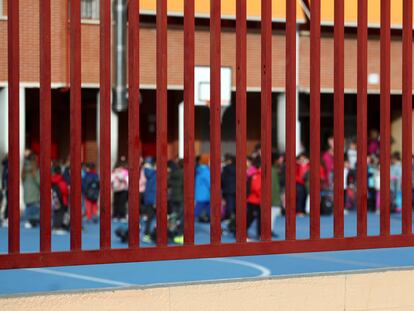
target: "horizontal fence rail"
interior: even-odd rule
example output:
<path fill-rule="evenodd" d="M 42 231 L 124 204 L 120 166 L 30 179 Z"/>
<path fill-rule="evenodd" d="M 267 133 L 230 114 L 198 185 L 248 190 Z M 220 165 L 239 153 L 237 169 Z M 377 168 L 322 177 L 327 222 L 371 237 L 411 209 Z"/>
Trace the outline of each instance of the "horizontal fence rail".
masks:
<path fill-rule="evenodd" d="M 335 0 L 334 25 L 332 29 L 334 40 L 334 139 L 335 143 L 333 184 L 334 202 L 333 238 L 322 238 L 320 216 L 321 170 L 321 16 L 321 0 L 311 0 L 306 26 L 310 31 L 310 102 L 310 173 L 309 180 L 310 208 L 309 239 L 298 239 L 296 227 L 297 199 L 296 176 L 296 117 L 298 113 L 297 12 L 296 1 L 285 0 L 286 15 L 285 32 L 285 90 L 286 96 L 285 123 L 286 151 L 285 240 L 272 239 L 271 217 L 272 177 L 272 82 L 274 50 L 282 47 L 272 44 L 272 6 L 277 1 L 261 0 L 260 46 L 261 50 L 260 72 L 261 86 L 260 114 L 261 118 L 261 190 L 259 214 L 260 240 L 252 242 L 247 239 L 247 196 L 249 191 L 246 172 L 247 138 L 248 25 L 246 0 L 237 0 L 235 10 L 235 53 L 236 163 L 235 242 L 222 244 L 221 213 L 221 71 L 222 21 L 220 0 L 210 0 L 210 138 L 211 202 L 210 241 L 206 244 L 195 244 L 194 210 L 195 160 L 195 81 L 196 24 L 194 0 L 185 0 L 183 10 L 183 47 L 184 124 L 183 245 L 169 245 L 168 240 L 168 92 L 168 61 L 174 61 L 174 57 L 168 58 L 168 0 L 156 1 L 156 136 L 156 181 L 157 185 L 155 210 L 156 228 L 155 247 L 143 247 L 140 243 L 140 158 L 141 154 L 140 111 L 140 44 L 145 44 L 140 38 L 139 0 L 129 0 L 127 33 L 128 43 L 128 159 L 129 181 L 128 216 L 129 240 L 126 249 L 111 248 L 111 87 L 111 0 L 100 0 L 100 62 L 99 130 L 100 134 L 100 249 L 85 251 L 82 247 L 81 141 L 82 137 L 81 50 L 81 11 L 80 0 L 72 0 L 70 7 L 70 148 L 71 174 L 70 201 L 70 251 L 52 251 L 51 218 L 51 141 L 52 137 L 51 102 L 52 53 L 51 48 L 51 0 L 39 0 L 40 98 L 40 251 L 33 253 L 23 253 L 20 246 L 19 87 L 20 58 L 19 37 L 19 0 L 8 1 L 8 85 L 9 137 L 8 214 L 9 218 L 8 239 L 8 252 L 0 254 L 0 269 L 131 262 L 231 256 L 237 256 L 414 246 L 412 228 L 412 0 L 403 0 L 402 63 L 402 234 L 390 235 L 390 156 L 391 152 L 390 119 L 391 39 L 390 0 L 381 0 L 380 51 L 380 122 L 381 126 L 380 163 L 381 187 L 380 206 L 380 235 L 367 236 L 367 146 L 368 0 L 359 0 L 357 10 L 357 131 L 357 236 L 345 238 L 344 219 L 344 109 L 344 69 L 345 39 L 344 0 Z"/>

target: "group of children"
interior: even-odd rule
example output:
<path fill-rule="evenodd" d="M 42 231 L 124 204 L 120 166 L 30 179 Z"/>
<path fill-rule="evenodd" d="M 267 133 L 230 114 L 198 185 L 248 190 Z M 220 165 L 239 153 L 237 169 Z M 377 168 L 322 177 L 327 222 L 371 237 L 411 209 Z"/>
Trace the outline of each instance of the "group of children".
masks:
<path fill-rule="evenodd" d="M 367 165 L 368 211 L 379 212 L 380 204 L 380 190 L 381 186 L 380 175 L 380 142 L 377 130 L 371 130 L 367 148 Z M 334 162 L 334 142 L 333 137 L 329 137 L 327 141 L 327 148 L 322 156 L 320 169 L 321 185 L 321 214 L 325 213 L 327 214 L 332 213 L 333 209 Z M 356 209 L 357 173 L 357 145 L 355 140 L 351 140 L 347 142 L 344 157 L 344 202 L 345 212 Z M 297 210 L 300 215 L 309 212 L 309 200 L 308 192 L 310 163 L 306 154 L 302 154 L 297 157 L 296 172 Z M 390 212 L 401 212 L 402 204 L 402 194 L 401 190 L 402 176 L 402 169 L 401 156 L 399 152 L 393 152 L 391 156 L 390 177 L 390 192 L 391 196 L 390 205 Z M 414 188 L 414 178 L 412 184 Z M 412 168 L 414 171 L 414 164 Z"/>
<path fill-rule="evenodd" d="M 142 222 L 143 234 L 142 238 L 144 242 L 156 241 L 156 231 L 154 222 L 156 214 L 156 188 L 157 178 L 155 157 L 147 157 L 141 160 L 141 165 L 139 185 L 140 199 L 140 213 Z M 167 226 L 168 238 L 172 241 L 179 244 L 183 243 L 183 219 L 184 215 L 183 204 L 183 187 L 184 183 L 183 176 L 183 160 L 168 161 L 168 179 L 167 183 L 168 189 L 168 221 Z M 113 217 L 122 216 L 120 220 L 125 223 L 119 226 L 114 233 L 125 243 L 128 239 L 128 228 L 124 220 L 126 220 L 128 199 L 128 174 L 127 163 L 123 157 L 116 166 L 112 173 L 112 188 L 114 192 L 114 210 Z M 126 190 L 125 198 L 123 193 Z M 118 197 L 122 200 L 116 199 Z"/>
<path fill-rule="evenodd" d="M 69 205 L 70 207 L 70 165 L 62 165 L 58 162 L 53 162 L 51 166 L 51 211 L 52 229 L 55 234 L 64 234 L 69 230 L 70 218 Z M 24 158 L 21 175 L 23 203 L 25 207 L 23 216 L 25 229 L 39 226 L 40 220 L 40 181 L 39 160 L 37 154 L 27 149 L 24 154 Z M 100 188 L 99 177 L 93 163 L 83 164 L 81 173 L 82 183 L 82 206 L 83 216 L 89 221 L 96 221 L 98 216 L 98 204 Z M 8 204 L 7 200 L 8 186 L 8 159 L 6 155 L 2 161 L 2 189 L 0 197 L 0 206 L 4 206 L 2 213 L 2 226 L 8 226 Z"/>
<path fill-rule="evenodd" d="M 183 160 L 176 159 L 168 161 L 168 238 L 175 243 L 183 243 L 184 213 L 184 183 Z M 139 187 L 141 201 L 140 210 L 144 242 L 150 242 L 156 239 L 155 219 L 156 214 L 157 178 L 155 157 L 147 157 L 141 160 Z M 70 187 L 71 183 L 69 162 L 64 165 L 54 162 L 51 167 L 51 201 L 53 230 L 57 233 L 64 233 L 70 228 Z M 25 228 L 38 227 L 40 220 L 40 178 L 37 154 L 27 150 L 25 154 L 21 177 L 23 192 Z M 123 223 L 115 233 L 125 242 L 128 238 L 127 220 L 128 214 L 128 193 L 129 183 L 128 164 L 125 157 L 121 157 L 111 174 L 112 201 L 113 205 L 112 217 L 114 221 Z M 262 191 L 261 176 L 261 148 L 258 144 L 247 159 L 246 183 L 247 223 L 248 229 L 257 219 L 257 236 L 260 236 L 261 195 Z M 223 159 L 221 174 L 221 218 L 229 232 L 235 233 L 236 195 L 236 159 L 234 155 L 226 154 Z M 194 174 L 194 216 L 196 221 L 208 223 L 210 219 L 210 160 L 208 155 L 197 156 Z M 99 211 L 98 205 L 100 194 L 100 179 L 94 163 L 82 164 L 82 213 L 85 220 L 91 222 L 97 222 Z M 379 136 L 377 131 L 371 131 L 368 146 L 367 172 L 368 204 L 368 211 L 378 211 L 380 204 Z M 331 136 L 327 141 L 327 147 L 322 154 L 320 167 L 321 187 L 321 214 L 329 214 L 333 212 L 334 153 L 334 142 Z M 357 144 L 352 140 L 347 143 L 345 152 L 344 171 L 344 211 L 356 209 L 357 169 Z M 299 216 L 309 214 L 309 196 L 310 160 L 304 152 L 297 156 L 295 177 L 296 183 L 296 211 Z M 284 154 L 272 153 L 272 225 L 277 212 L 284 213 L 285 203 L 285 182 L 286 166 Z M 400 212 L 402 205 L 401 185 L 402 181 L 402 168 L 400 154 L 396 151 L 391 158 L 390 174 L 391 212 Z M 8 161 L 6 156 L 2 161 L 2 188 L 0 192 L 0 202 L 4 202 L 2 212 L 2 225 L 7 227 L 7 205 Z"/>

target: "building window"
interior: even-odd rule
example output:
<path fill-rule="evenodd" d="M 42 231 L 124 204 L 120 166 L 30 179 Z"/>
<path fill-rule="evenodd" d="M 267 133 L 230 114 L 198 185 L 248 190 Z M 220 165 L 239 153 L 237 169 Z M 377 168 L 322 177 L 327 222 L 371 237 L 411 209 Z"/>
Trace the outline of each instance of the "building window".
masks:
<path fill-rule="evenodd" d="M 84 19 L 95 19 L 95 20 L 99 19 L 99 0 L 81 0 L 81 18 Z"/>
<path fill-rule="evenodd" d="M 0 17 L 4 16 L 5 13 L 4 10 L 5 9 L 4 6 L 5 5 L 3 0 L 0 0 Z"/>

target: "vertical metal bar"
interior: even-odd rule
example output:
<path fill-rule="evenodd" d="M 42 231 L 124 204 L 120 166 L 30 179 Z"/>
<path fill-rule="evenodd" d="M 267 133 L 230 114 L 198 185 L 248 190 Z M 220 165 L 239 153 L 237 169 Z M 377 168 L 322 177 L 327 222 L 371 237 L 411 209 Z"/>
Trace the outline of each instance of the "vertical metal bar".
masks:
<path fill-rule="evenodd" d="M 236 4 L 236 168 L 236 209 L 236 238 L 237 242 L 245 242 L 247 237 L 246 228 L 246 151 L 247 132 L 246 128 L 247 122 L 246 114 L 247 78 L 247 35 L 246 10 L 246 0 L 239 0 Z"/>
<path fill-rule="evenodd" d="M 210 73 L 210 139 L 211 196 L 211 221 L 210 240 L 213 245 L 221 242 L 221 221 L 220 217 L 221 199 L 221 112 L 221 96 L 220 92 L 221 86 L 221 0 L 210 0 L 210 64 L 211 68 Z"/>
<path fill-rule="evenodd" d="M 335 13 L 334 36 L 334 145 L 335 143 L 334 152 L 334 236 L 338 238 L 344 236 L 344 0 L 335 0 Z"/>
<path fill-rule="evenodd" d="M 286 0 L 286 75 L 285 79 L 286 87 L 286 233 L 286 239 L 291 240 L 296 239 L 296 182 L 295 178 L 296 156 L 296 1 Z"/>
<path fill-rule="evenodd" d="M 70 209 L 71 237 L 70 244 L 72 250 L 81 250 L 81 119 L 82 115 L 81 110 L 81 35 L 80 12 L 80 0 L 72 0 L 70 7 L 70 45 L 71 57 L 70 66 L 71 64 L 70 77 L 71 81 L 70 86 L 70 134 L 71 138 L 70 143 L 71 179 L 70 196 Z"/>
<path fill-rule="evenodd" d="M 157 85 L 156 98 L 157 102 L 156 113 L 156 129 L 157 168 L 157 199 L 156 203 L 157 223 L 157 245 L 162 246 L 167 244 L 167 157 L 168 153 L 167 132 L 167 4 L 166 0 L 157 0 L 157 14 L 156 18 L 157 40 Z"/>
<path fill-rule="evenodd" d="M 389 235 L 390 231 L 390 0 L 381 0 L 381 19 L 380 42 L 381 49 L 380 54 L 381 63 L 380 66 L 380 87 L 381 91 L 380 98 L 380 140 L 380 179 L 381 183 L 380 200 L 380 235 Z"/>
<path fill-rule="evenodd" d="M 310 64 L 310 126 L 311 130 L 310 141 L 310 225 L 310 235 L 311 239 L 318 239 L 320 236 L 320 156 L 320 0 L 314 0 L 311 2 L 310 41 L 310 59 L 312 60 Z"/>
<path fill-rule="evenodd" d="M 185 215 L 184 226 L 184 238 L 185 244 L 190 245 L 194 243 L 194 180 L 195 158 L 194 142 L 195 138 L 194 119 L 194 73 L 195 51 L 195 21 L 194 0 L 186 0 L 184 7 L 184 142 L 184 170 L 185 177 L 184 188 L 184 211 Z"/>
<path fill-rule="evenodd" d="M 40 207 L 41 218 L 40 231 L 40 248 L 41 252 L 49 252 L 51 249 L 51 175 L 50 171 L 51 161 L 51 6 L 50 0 L 41 0 L 39 7 L 40 39 L 40 128 Z"/>
<path fill-rule="evenodd" d="M 101 0 L 100 3 L 100 115 L 100 165 L 100 182 L 101 186 L 100 197 L 100 249 L 111 248 L 111 190 L 110 183 L 111 165 L 110 161 L 111 147 L 110 143 L 111 129 L 110 119 L 111 111 L 111 48 L 111 0 Z"/>
<path fill-rule="evenodd" d="M 357 189 L 357 236 L 362 237 L 367 235 L 367 74 L 367 30 L 367 0 L 358 0 L 358 18 L 357 41 L 357 125 L 357 178 L 358 182 Z"/>
<path fill-rule="evenodd" d="M 128 220 L 129 224 L 129 233 L 128 235 L 130 248 L 138 247 L 139 243 L 139 223 L 140 201 L 139 185 L 140 173 L 140 125 L 139 74 L 139 0 L 130 0 L 128 8 L 128 34 L 129 38 L 128 42 L 129 54 L 128 59 L 129 65 L 128 67 L 129 81 L 128 128 L 128 143 L 129 183 L 129 189 L 128 200 L 129 216 Z"/>
<path fill-rule="evenodd" d="M 261 241 L 271 240 L 271 219 L 270 215 L 271 207 L 271 136 L 272 94 L 272 59 L 271 55 L 272 49 L 272 15 L 271 17 L 272 3 L 270 0 L 261 0 L 261 48 L 261 95 L 261 161 L 262 159 L 261 171 Z"/>
<path fill-rule="evenodd" d="M 412 153 L 411 155 L 412 149 L 412 0 L 404 0 L 403 5 L 403 35 L 402 42 L 403 46 L 402 51 L 402 66 L 403 78 L 402 111 L 402 127 L 403 125 L 402 134 L 402 164 L 403 168 L 402 173 L 402 207 L 403 211 L 402 220 L 402 230 L 403 234 L 412 234 Z"/>
<path fill-rule="evenodd" d="M 211 224 L 210 239 L 212 244 L 220 243 L 221 238 L 221 223 L 220 216 L 221 194 L 221 189 L 220 185 L 221 173 L 221 95 L 220 91 L 221 87 L 221 0 L 210 0 L 210 64 L 211 68 L 210 73 L 210 124 L 210 149 L 211 187 Z"/>
<path fill-rule="evenodd" d="M 8 241 L 8 249 L 9 253 L 20 253 L 20 181 L 19 174 L 20 170 L 19 159 L 20 152 L 19 135 L 19 115 L 20 111 L 19 106 L 19 85 L 20 73 L 19 28 L 19 0 L 8 1 L 8 75 L 9 117 L 9 142 L 8 164 L 9 168 L 8 185 L 8 216 L 9 220 Z"/>

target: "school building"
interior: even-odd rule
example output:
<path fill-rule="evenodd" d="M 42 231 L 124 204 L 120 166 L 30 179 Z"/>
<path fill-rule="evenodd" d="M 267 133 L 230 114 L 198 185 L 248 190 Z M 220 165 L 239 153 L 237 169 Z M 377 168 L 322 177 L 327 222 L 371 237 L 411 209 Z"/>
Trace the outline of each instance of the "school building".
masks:
<path fill-rule="evenodd" d="M 20 0 L 20 44 L 21 48 L 20 91 L 20 122 L 21 148 L 39 149 L 39 0 Z M 69 36 L 70 16 L 69 12 L 70 0 L 52 0 L 52 124 L 53 158 L 65 160 L 69 152 L 70 55 Z M 98 121 L 99 115 L 99 0 L 81 0 L 82 30 L 82 156 L 84 161 L 96 161 L 98 157 L 99 141 Z M 143 154 L 155 154 L 156 108 L 156 0 L 140 0 L 140 33 L 141 133 Z M 183 0 L 168 0 L 168 127 L 169 157 L 176 157 L 179 152 L 179 107 L 183 100 Z M 247 52 L 248 152 L 260 139 L 260 99 L 261 75 L 260 0 L 247 0 L 248 16 Z M 285 32 L 285 1 L 273 0 L 272 16 L 273 20 L 272 53 L 273 127 L 272 136 L 274 146 L 283 151 L 285 143 Z M 297 143 L 309 148 L 309 88 L 310 74 L 309 1 L 297 0 L 297 92 L 298 96 L 297 133 Z M 334 79 L 333 0 L 321 0 L 321 127 L 322 143 L 333 131 L 333 87 Z M 222 152 L 235 152 L 235 67 L 236 53 L 235 8 L 236 0 L 222 1 L 222 19 L 221 54 L 222 66 L 231 70 L 231 104 L 222 108 Z M 346 0 L 345 6 L 345 132 L 347 137 L 356 136 L 357 52 L 357 0 Z M 379 36 L 380 14 L 380 0 L 369 0 L 368 17 L 368 128 L 380 128 L 380 43 Z M 402 0 L 393 0 L 391 4 L 391 100 L 393 149 L 401 149 L 401 113 L 402 57 L 401 30 L 402 26 Z M 7 0 L 0 0 L 0 56 L 0 154 L 7 152 L 8 122 L 7 53 Z M 126 13 L 127 0 L 113 0 L 113 30 L 112 34 L 113 56 L 113 85 L 126 88 L 126 67 L 120 59 L 127 56 L 120 53 L 119 45 L 126 45 L 125 39 L 116 36 L 116 27 L 127 29 Z M 209 66 L 209 1 L 196 1 L 195 66 Z M 111 113 L 113 161 L 120 155 L 127 155 L 127 104 Z M 195 110 L 196 133 L 196 153 L 204 153 L 209 151 L 209 110 L 207 106 L 197 106 Z"/>

